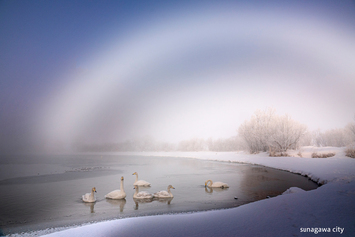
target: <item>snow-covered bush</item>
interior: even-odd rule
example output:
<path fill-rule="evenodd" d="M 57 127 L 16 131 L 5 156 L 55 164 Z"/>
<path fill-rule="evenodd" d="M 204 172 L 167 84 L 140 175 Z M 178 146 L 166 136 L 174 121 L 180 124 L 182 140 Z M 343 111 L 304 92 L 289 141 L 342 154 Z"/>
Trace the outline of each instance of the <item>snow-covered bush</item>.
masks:
<path fill-rule="evenodd" d="M 290 149 L 297 149 L 301 138 L 305 133 L 306 135 L 307 127 L 294 120 L 288 115 L 278 116 L 275 118 L 274 125 L 275 127 L 271 134 L 269 142 L 271 147 L 272 147 L 277 151 L 284 152 Z"/>
<path fill-rule="evenodd" d="M 275 121 L 275 110 L 269 108 L 265 111 L 257 110 L 254 114 L 249 121 L 245 121 L 244 123 L 239 126 L 238 132 L 239 136 L 244 139 L 250 153 L 257 153 L 261 151 L 264 152 L 269 150 L 269 143 L 270 137 L 273 132 L 274 128 L 273 121 Z"/>
<path fill-rule="evenodd" d="M 276 115 L 275 110 L 269 108 L 264 111 L 257 110 L 249 121 L 245 121 L 238 129 L 239 136 L 241 136 L 245 141 L 248 147 L 249 153 L 255 153 L 268 151 L 277 152 L 285 152 L 289 149 L 294 149 L 298 148 L 300 140 L 306 133 L 307 129 L 305 125 L 301 124 L 294 120 L 288 115 L 284 115 L 282 116 Z"/>
<path fill-rule="evenodd" d="M 345 152 L 346 154 L 346 156 L 353 158 L 355 158 L 355 143 L 352 144 L 347 146 L 347 148 Z"/>
<path fill-rule="evenodd" d="M 335 153 L 314 153 L 316 152 L 312 153 L 312 158 L 326 158 L 335 156 Z"/>
<path fill-rule="evenodd" d="M 351 122 L 353 123 L 349 123 L 345 128 L 345 132 L 348 139 L 349 144 L 354 143 L 355 143 L 355 122 Z M 354 119 L 355 121 L 355 118 Z"/>

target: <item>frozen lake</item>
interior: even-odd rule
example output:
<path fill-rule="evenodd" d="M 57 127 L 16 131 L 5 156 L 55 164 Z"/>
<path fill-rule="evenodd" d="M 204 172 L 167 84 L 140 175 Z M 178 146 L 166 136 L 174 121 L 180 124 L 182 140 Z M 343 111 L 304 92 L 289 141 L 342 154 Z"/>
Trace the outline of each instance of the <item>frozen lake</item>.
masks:
<path fill-rule="evenodd" d="M 235 207 L 240 205 L 280 194 L 289 188 L 294 186 L 309 190 L 317 188 L 317 184 L 302 176 L 279 170 L 253 165 L 182 158 L 160 157 L 148 157 L 100 154 L 62 155 L 2 157 L 0 169 L 0 187 L 2 191 L 0 198 L 0 227 L 4 234 L 23 232 L 103 220 L 136 216 L 181 212 L 200 211 Z M 152 193 L 166 189 L 169 184 L 175 187 L 172 191 L 174 198 L 167 201 L 155 200 L 151 202 L 135 202 L 132 197 L 134 192 L 133 185 L 135 178 L 134 172 L 138 172 L 140 179 L 144 179 L 153 185 L 149 188 L 143 188 L 139 189 Z M 103 196 L 114 189 L 119 189 L 121 175 L 125 178 L 125 189 L 127 196 L 125 200 L 107 200 Z M 90 192 L 92 187 L 96 187 L 98 201 L 93 204 L 82 203 L 81 196 L 85 193 Z M 230 189 L 215 189 L 205 188 L 204 184 L 207 179 L 229 183 Z"/>

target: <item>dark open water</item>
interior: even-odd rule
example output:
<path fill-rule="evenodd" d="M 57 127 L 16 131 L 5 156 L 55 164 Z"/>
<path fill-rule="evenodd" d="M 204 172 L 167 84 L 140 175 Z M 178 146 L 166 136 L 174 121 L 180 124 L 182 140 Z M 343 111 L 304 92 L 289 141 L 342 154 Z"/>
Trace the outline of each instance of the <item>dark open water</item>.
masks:
<path fill-rule="evenodd" d="M 302 176 L 279 170 L 252 165 L 211 161 L 183 158 L 146 157 L 100 154 L 89 155 L 42 155 L 1 157 L 0 164 L 0 229 L 5 234 L 18 233 L 103 220 L 136 216 L 230 208 L 280 194 L 289 188 L 294 186 L 309 190 L 317 188 L 317 184 Z M 172 191 L 174 198 L 168 201 L 155 200 L 151 202 L 135 202 L 132 197 L 134 192 L 133 185 L 135 178 L 134 172 L 138 172 L 140 179 L 144 179 L 153 185 L 149 188 L 143 188 L 139 189 L 152 193 L 166 189 L 169 184 L 175 187 Z M 103 196 L 113 190 L 120 188 L 120 176 L 125 178 L 125 189 L 127 196 L 125 200 L 107 200 Z M 229 183 L 230 189 L 212 189 L 204 187 L 204 182 L 208 179 Z M 93 204 L 82 203 L 81 196 L 85 193 L 90 192 L 92 187 L 96 187 L 98 201 Z"/>

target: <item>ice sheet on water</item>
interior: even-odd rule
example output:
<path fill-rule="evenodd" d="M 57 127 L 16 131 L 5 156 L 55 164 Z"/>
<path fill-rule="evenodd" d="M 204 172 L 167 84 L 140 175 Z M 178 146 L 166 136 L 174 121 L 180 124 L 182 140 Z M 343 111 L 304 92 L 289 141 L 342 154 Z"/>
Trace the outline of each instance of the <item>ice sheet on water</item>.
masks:
<path fill-rule="evenodd" d="M 24 177 L 36 176 L 41 175 L 58 174 L 66 172 L 67 168 L 60 165 L 46 164 L 1 164 L 0 167 L 0 180 L 1 180 Z"/>
<path fill-rule="evenodd" d="M 65 171 L 68 172 L 78 172 L 85 171 L 83 172 L 92 171 L 103 170 L 110 169 L 110 167 L 95 166 L 93 167 L 85 167 L 73 168 L 69 170 Z"/>

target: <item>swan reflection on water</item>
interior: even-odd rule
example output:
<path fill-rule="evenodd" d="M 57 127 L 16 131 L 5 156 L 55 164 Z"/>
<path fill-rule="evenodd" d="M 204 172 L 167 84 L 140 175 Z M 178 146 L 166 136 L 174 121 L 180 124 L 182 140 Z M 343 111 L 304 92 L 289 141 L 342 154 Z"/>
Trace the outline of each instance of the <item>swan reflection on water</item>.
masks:
<path fill-rule="evenodd" d="M 148 199 L 141 199 L 133 198 L 133 200 L 135 203 L 134 210 L 138 210 L 139 206 L 139 204 L 142 204 L 149 203 L 153 202 L 153 199 L 152 198 Z"/>
<path fill-rule="evenodd" d="M 218 181 L 217 182 L 213 182 L 213 181 L 209 179 L 209 181 L 208 179 L 205 183 L 205 186 L 215 188 L 229 188 L 229 185 L 226 183 Z"/>
<path fill-rule="evenodd" d="M 163 190 L 155 193 L 154 192 L 153 197 L 158 198 L 172 198 L 173 196 L 172 192 L 171 194 L 171 189 L 176 189 L 171 185 L 170 184 L 167 188 L 167 191 Z"/>
<path fill-rule="evenodd" d="M 216 192 L 222 192 L 227 191 L 229 190 L 225 188 L 221 188 L 217 187 L 219 188 L 205 186 L 205 192 L 209 194 L 211 194 L 215 191 Z"/>
<path fill-rule="evenodd" d="M 126 199 L 119 199 L 121 200 L 115 199 L 117 200 L 113 199 L 106 199 L 106 203 L 107 202 L 114 206 L 119 206 L 120 208 L 120 212 L 123 212 L 126 202 Z"/>
<path fill-rule="evenodd" d="M 138 210 L 139 209 L 139 205 L 141 204 L 152 203 L 154 201 L 156 201 L 160 203 L 167 203 L 165 204 L 170 205 L 172 200 L 173 200 L 174 197 L 166 198 L 159 198 L 155 197 L 151 199 L 139 199 L 133 198 L 133 200 L 135 203 L 134 210 Z"/>
<path fill-rule="evenodd" d="M 95 206 L 96 202 L 91 202 L 93 203 L 83 203 L 85 206 L 90 207 L 90 213 L 95 213 L 94 208 L 94 204 Z"/>
<path fill-rule="evenodd" d="M 167 205 L 171 205 L 170 204 L 174 197 L 166 198 L 156 198 L 156 197 L 152 200 L 155 200 L 161 203 L 167 203 Z"/>

